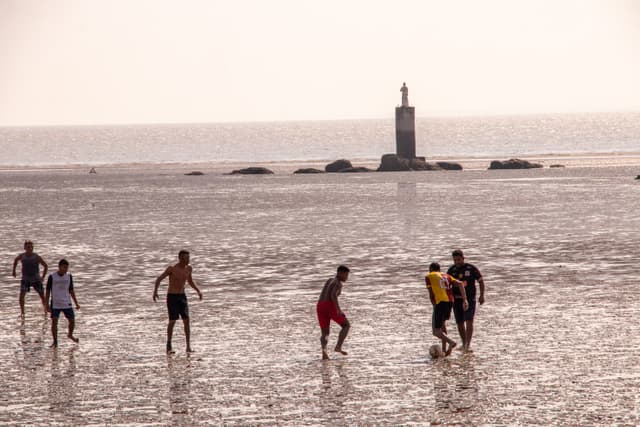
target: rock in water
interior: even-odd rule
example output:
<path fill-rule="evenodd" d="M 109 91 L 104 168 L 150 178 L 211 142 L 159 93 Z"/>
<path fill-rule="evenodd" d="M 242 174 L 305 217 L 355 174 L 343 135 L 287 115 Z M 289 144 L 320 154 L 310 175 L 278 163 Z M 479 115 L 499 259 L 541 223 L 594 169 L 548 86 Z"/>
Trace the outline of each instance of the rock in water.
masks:
<path fill-rule="evenodd" d="M 302 168 L 295 171 L 294 174 L 309 174 L 326 173 L 323 171 L 318 169 L 312 168 Z"/>
<path fill-rule="evenodd" d="M 395 154 L 384 154 L 381 159 L 381 163 L 377 170 L 377 171 L 381 172 L 390 171 L 407 171 L 411 170 L 411 162 L 407 159 L 400 157 Z"/>
<path fill-rule="evenodd" d="M 230 175 L 243 174 L 251 174 L 249 175 L 256 174 L 260 175 L 263 174 L 271 174 L 275 173 L 266 168 L 262 167 L 250 167 L 246 168 L 232 171 Z"/>
<path fill-rule="evenodd" d="M 186 173 L 183 175 L 190 176 L 200 176 L 204 175 L 204 173 L 200 171 L 192 171 L 188 173 Z"/>
<path fill-rule="evenodd" d="M 340 159 L 326 165 L 325 167 L 325 171 L 328 172 L 339 172 L 344 169 L 348 169 L 353 167 L 350 161 L 345 159 Z"/>
<path fill-rule="evenodd" d="M 463 168 L 461 164 L 453 162 L 441 162 L 443 161 L 435 163 L 439 166 L 439 167 L 445 170 L 463 170 Z"/>
<path fill-rule="evenodd" d="M 339 170 L 338 172 L 343 173 L 355 173 L 368 172 L 372 172 L 374 171 L 370 169 L 365 167 L 350 167 L 352 168 L 347 168 Z"/>
<path fill-rule="evenodd" d="M 532 163 L 528 161 L 519 159 L 511 159 L 504 161 L 492 161 L 489 168 L 490 170 L 495 169 L 523 169 L 542 168 L 543 166 L 537 163 Z"/>

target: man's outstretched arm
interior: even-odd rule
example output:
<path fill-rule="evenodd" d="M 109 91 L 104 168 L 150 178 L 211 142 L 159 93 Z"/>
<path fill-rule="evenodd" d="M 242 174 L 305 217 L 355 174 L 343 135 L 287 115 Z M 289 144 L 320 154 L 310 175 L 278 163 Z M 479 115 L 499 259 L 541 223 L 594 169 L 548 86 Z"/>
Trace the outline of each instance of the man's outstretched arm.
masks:
<path fill-rule="evenodd" d="M 158 298 L 158 288 L 162 280 L 163 280 L 170 275 L 172 271 L 172 267 L 169 267 L 156 279 L 153 294 L 153 301 L 155 302 Z"/>

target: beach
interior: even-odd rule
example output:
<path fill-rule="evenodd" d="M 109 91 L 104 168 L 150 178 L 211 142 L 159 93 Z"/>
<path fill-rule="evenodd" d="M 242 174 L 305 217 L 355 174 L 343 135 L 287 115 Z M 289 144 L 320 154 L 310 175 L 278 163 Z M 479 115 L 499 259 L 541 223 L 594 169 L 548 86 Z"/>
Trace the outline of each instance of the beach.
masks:
<path fill-rule="evenodd" d="M 57 351 L 50 350 L 50 326 L 33 291 L 27 297 L 27 317 L 23 324 L 18 317 L 18 280 L 6 275 L 0 288 L 0 299 L 7 313 L 0 351 L 6 367 L 0 399 L 0 425 L 213 425 L 638 424 L 640 416 L 636 390 L 640 385 L 638 339 L 633 320 L 640 292 L 635 285 L 635 251 L 639 235 L 640 215 L 634 205 L 639 193 L 638 164 L 626 157 L 604 156 L 591 163 L 571 157 L 566 168 L 488 171 L 483 163 L 462 172 L 403 172 L 350 174 L 291 175 L 298 165 L 278 162 L 270 176 L 228 176 L 228 164 L 203 165 L 205 176 L 183 176 L 195 168 L 193 164 L 101 168 L 89 175 L 86 167 L 4 169 L 1 173 L 2 215 L 0 238 L 7 271 L 26 237 L 32 240 L 52 270 L 62 256 L 70 261 L 79 303 L 76 334 L 81 343 L 62 340 Z M 427 348 L 436 342 L 430 331 L 431 308 L 423 279 L 432 260 L 450 266 L 450 251 L 463 248 L 467 259 L 482 271 L 487 285 L 486 303 L 478 308 L 472 354 L 456 351 L 446 360 L 431 361 Z M 186 355 L 180 321 L 174 334 L 175 355 L 166 355 L 166 284 L 161 285 L 159 303 L 152 302 L 153 281 L 184 249 L 190 250 L 194 279 L 202 286 L 203 301 L 188 289 L 195 354 Z M 350 353 L 321 362 L 315 304 L 322 285 L 342 262 L 353 270 L 340 301 L 353 326 L 344 348 Z M 329 345 L 335 344 L 338 328 L 334 325 Z"/>

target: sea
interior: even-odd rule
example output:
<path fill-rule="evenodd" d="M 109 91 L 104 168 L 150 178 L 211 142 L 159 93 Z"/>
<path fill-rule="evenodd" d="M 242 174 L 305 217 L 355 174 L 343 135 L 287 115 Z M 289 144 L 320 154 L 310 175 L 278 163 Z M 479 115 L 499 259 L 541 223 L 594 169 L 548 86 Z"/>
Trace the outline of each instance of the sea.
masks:
<path fill-rule="evenodd" d="M 0 128 L 0 250 L 5 270 L 0 281 L 0 301 L 5 313 L 0 342 L 0 425 L 129 425 L 133 426 L 284 425 L 634 425 L 640 424 L 640 349 L 637 249 L 640 238 L 640 113 L 503 117 L 427 118 L 417 120 L 418 153 L 430 159 L 457 160 L 466 167 L 459 171 L 293 175 L 297 167 L 343 158 L 374 167 L 382 154 L 395 151 L 393 121 L 380 120 L 262 123 L 11 128 Z M 484 276 L 487 302 L 477 308 L 471 353 L 456 350 L 448 358 L 432 360 L 427 349 L 438 341 L 431 333 L 431 305 L 423 280 L 430 262 L 451 266 L 451 250 L 460 248 Z M 34 291 L 26 296 L 26 319 L 19 318 L 19 280 L 11 275 L 11 266 L 28 238 L 53 272 L 60 258 L 68 259 L 80 308 L 76 312 L 76 343 L 66 339 L 66 318 L 59 321 L 60 346 L 51 350 L 51 326 Z M 180 249 L 190 250 L 193 277 L 204 294 L 202 300 L 188 287 L 193 353 L 186 353 L 181 321 L 176 324 L 173 342 L 176 354 L 166 355 L 166 280 L 160 287 L 160 302 L 152 299 L 155 278 L 175 262 Z M 331 361 L 322 361 L 315 305 L 322 286 L 341 263 L 352 269 L 339 300 L 352 326 L 344 347 L 347 357 L 330 351 Z M 546 167 L 526 170 L 487 170 L 489 160 L 513 157 L 537 160 Z M 272 175 L 228 175 L 230 169 L 243 165 L 272 167 Z M 334 323 L 329 340 L 331 350 L 340 329 Z M 448 321 L 449 336 L 459 341 L 454 322 Z M 204 175 L 185 176 L 196 168 Z"/>

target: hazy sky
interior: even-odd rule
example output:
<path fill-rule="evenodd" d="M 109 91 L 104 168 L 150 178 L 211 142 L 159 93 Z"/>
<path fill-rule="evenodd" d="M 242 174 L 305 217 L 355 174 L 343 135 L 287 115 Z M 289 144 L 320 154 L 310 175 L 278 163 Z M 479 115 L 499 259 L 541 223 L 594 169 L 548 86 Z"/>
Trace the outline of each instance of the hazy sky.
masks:
<path fill-rule="evenodd" d="M 402 2 L 363 0 L 224 0 L 0 0 L 0 125 L 21 125 L 335 119 L 393 117 L 393 109 L 400 101 L 399 88 L 404 80 L 410 88 L 409 100 L 417 109 L 417 116 L 582 111 L 640 111 L 640 0 L 467 0 L 406 0 Z"/>

